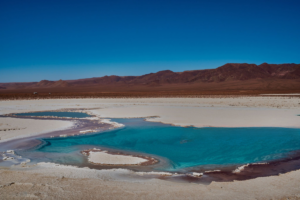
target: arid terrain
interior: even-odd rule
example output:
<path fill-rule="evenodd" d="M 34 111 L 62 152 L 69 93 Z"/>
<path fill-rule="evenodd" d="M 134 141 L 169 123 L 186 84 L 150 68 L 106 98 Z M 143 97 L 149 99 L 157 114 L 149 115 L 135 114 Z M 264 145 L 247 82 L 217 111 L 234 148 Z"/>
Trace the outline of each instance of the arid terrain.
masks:
<path fill-rule="evenodd" d="M 61 110 L 77 110 L 87 112 L 108 123 L 107 118 L 144 118 L 148 121 L 165 123 L 179 126 L 210 127 L 284 127 L 299 128 L 300 100 L 300 64 L 269 65 L 265 63 L 261 65 L 241 64 L 227 64 L 216 69 L 179 72 L 174 72 L 167 70 L 141 76 L 130 76 L 126 77 L 114 76 L 74 80 L 65 80 L 53 81 L 43 80 L 39 82 L 23 83 L 0 83 L 0 115 L 15 113 Z M 182 181 L 169 181 L 162 173 L 155 178 L 146 178 L 144 172 L 136 172 L 126 169 L 99 170 L 60 165 L 52 163 L 40 163 L 31 165 L 30 163 L 9 167 L 1 167 L 0 174 L 0 198 L 9 199 L 180 199 L 300 199 L 299 180 L 300 182 L 299 170 L 267 177 L 260 177 L 241 181 L 213 182 L 207 185 Z M 0 142 L 29 137 L 61 130 L 71 131 L 74 125 L 72 122 L 57 120 L 21 119 L 6 116 L 0 119 Z M 109 164 L 117 158 L 119 163 L 121 156 L 104 155 Z M 102 154 L 101 161 L 105 160 Z"/>
<path fill-rule="evenodd" d="M 250 64 L 226 64 L 215 69 L 198 70 L 179 72 L 175 72 L 168 70 L 148 74 L 140 76 L 107 76 L 95 78 L 90 78 L 74 80 L 63 80 L 55 81 L 43 80 L 39 82 L 9 83 L 0 83 L 0 98 L 4 99 L 23 98 L 52 98 L 69 97 L 78 98 L 101 97 L 168 97 L 189 96 L 212 95 L 247 95 L 270 94 L 300 93 L 300 64 L 270 64 L 264 63 L 260 65 Z M 32 93 L 37 92 L 37 94 Z"/>
<path fill-rule="evenodd" d="M 2 167 L 0 171 L 0 197 L 4 199 L 231 199 L 300 199 L 299 183 L 300 179 L 299 170 L 267 177 L 260 177 L 248 180 L 228 182 L 213 182 L 208 185 L 195 183 L 166 180 L 163 174 L 160 178 L 146 178 L 142 173 L 124 169 L 99 170 L 58 165 L 51 163 L 41 163 L 34 165 L 28 164 L 11 167 Z M 218 98 L 144 98 L 132 99 L 128 98 L 98 99 L 64 99 L 22 100 L 1 100 L 0 105 L 0 114 L 43 111 L 48 110 L 72 109 L 76 108 L 93 113 L 100 118 L 147 117 L 147 121 L 154 121 L 182 126 L 192 125 L 196 127 L 208 126 L 253 127 L 271 126 L 276 127 L 299 127 L 300 102 L 299 97 L 290 96 L 278 97 L 261 96 L 257 97 L 230 97 L 225 96 Z M 58 128 L 70 128 L 71 124 L 55 120 L 18 119 L 7 117 L 0 125 L 11 130 L 0 133 L 8 139 L 19 137 L 39 134 L 52 131 Z M 11 138 L 7 137 L 11 131 Z"/>

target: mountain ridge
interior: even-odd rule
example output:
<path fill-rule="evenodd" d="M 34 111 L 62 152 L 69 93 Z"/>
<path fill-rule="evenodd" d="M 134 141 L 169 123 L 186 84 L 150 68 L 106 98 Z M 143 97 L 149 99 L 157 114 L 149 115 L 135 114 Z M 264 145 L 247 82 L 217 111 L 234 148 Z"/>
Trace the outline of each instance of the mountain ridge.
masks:
<path fill-rule="evenodd" d="M 250 91 L 258 91 L 262 90 L 267 91 L 300 91 L 300 64 L 289 63 L 285 64 L 273 64 L 263 63 L 259 65 L 243 63 L 228 63 L 214 69 L 190 70 L 179 72 L 174 72 L 170 70 L 165 70 L 154 73 L 150 73 L 139 76 L 119 76 L 115 75 L 71 80 L 60 80 L 56 81 L 42 80 L 38 82 L 12 83 L 0 83 L 0 94 L 11 93 L 17 94 L 20 93 L 31 93 L 37 91 L 46 93 L 110 93 L 114 92 L 119 94 L 123 93 L 142 92 L 142 93 L 153 92 L 167 93 L 171 92 L 175 94 L 184 93 L 189 91 L 191 94 L 206 91 L 240 91 L 245 90 Z"/>
<path fill-rule="evenodd" d="M 201 82 L 222 82 L 230 80 L 238 80 L 261 79 L 269 78 L 290 79 L 300 79 L 300 64 L 270 64 L 264 63 L 260 65 L 243 63 L 228 63 L 215 69 L 192 70 L 192 71 L 175 72 L 168 70 L 159 71 L 155 73 L 151 73 L 139 76 L 121 76 L 115 75 L 91 78 L 73 80 L 59 81 L 53 81 L 47 84 L 56 87 L 62 86 L 65 87 L 72 85 L 81 84 L 136 84 L 146 85 L 155 83 L 158 84 L 186 83 Z M 41 86 L 41 81 L 37 83 L 37 86 Z"/>

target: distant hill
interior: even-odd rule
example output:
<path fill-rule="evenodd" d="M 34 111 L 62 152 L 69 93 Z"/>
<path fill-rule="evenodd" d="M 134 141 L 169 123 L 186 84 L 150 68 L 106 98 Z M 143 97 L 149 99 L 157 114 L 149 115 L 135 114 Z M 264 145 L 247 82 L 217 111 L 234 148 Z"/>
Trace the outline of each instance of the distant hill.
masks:
<path fill-rule="evenodd" d="M 215 69 L 197 70 L 177 72 L 166 70 L 139 76 L 116 76 L 118 75 L 72 80 L 63 80 L 55 81 L 43 80 L 39 82 L 13 83 L 0 83 L 0 93 L 20 93 L 36 91 L 43 92 L 58 92 L 62 93 L 71 92 L 75 93 L 78 92 L 132 92 L 163 91 L 167 92 L 172 91 L 173 93 L 189 91 L 193 92 L 208 91 L 251 90 L 296 90 L 300 90 L 300 64 L 272 64 L 264 63 L 260 65 L 243 63 L 229 63 Z"/>
<path fill-rule="evenodd" d="M 119 76 L 106 76 L 98 78 L 87 79 L 68 81 L 70 83 L 74 85 L 79 84 L 116 84 L 143 85 L 156 86 L 165 84 L 184 83 L 207 82 L 221 82 L 235 80 L 265 79 L 271 78 L 286 79 L 300 79 L 300 64 L 280 64 L 280 65 L 264 63 L 260 65 L 250 64 L 233 64 L 229 63 L 215 69 L 199 70 L 188 71 L 180 72 L 173 72 L 169 70 L 161 71 L 140 76 L 127 76 L 123 77 Z"/>

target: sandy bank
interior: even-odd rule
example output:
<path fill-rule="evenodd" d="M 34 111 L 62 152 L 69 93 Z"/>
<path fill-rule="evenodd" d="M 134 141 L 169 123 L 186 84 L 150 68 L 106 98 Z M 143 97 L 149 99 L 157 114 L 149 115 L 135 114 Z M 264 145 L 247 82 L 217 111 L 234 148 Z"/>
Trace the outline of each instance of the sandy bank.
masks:
<path fill-rule="evenodd" d="M 120 169 L 110 170 L 95 170 L 71 167 L 45 163 L 31 169 L 30 168 L 10 170 L 0 170 L 0 189 L 1 197 L 5 199 L 22 199 L 30 197 L 39 199 L 138 199 L 209 199 L 207 200 L 220 199 L 230 200 L 239 199 L 299 199 L 300 195 L 300 190 L 298 186 L 300 181 L 300 170 L 277 176 L 258 178 L 244 181 L 224 182 L 214 182 L 209 185 L 198 184 L 183 182 L 174 182 L 155 179 L 151 179 L 133 178 L 135 173 L 129 170 Z"/>
<path fill-rule="evenodd" d="M 187 126 L 206 127 L 210 126 L 217 127 L 300 127 L 299 121 L 300 107 L 300 98 L 294 97 L 228 97 L 224 96 L 223 98 L 154 98 L 128 99 L 65 99 L 10 101 L 0 101 L 0 114 L 16 113 L 21 112 L 32 112 L 37 111 L 79 108 L 89 109 L 92 113 L 104 118 L 109 117 L 115 118 L 138 117 L 158 116 L 158 118 L 152 118 L 147 120 L 183 126 Z"/>
<path fill-rule="evenodd" d="M 257 97 L 236 97 L 220 96 L 215 98 L 131 98 L 127 98 L 99 99 L 58 99 L 26 100 L 14 100 L 0 101 L 0 114 L 4 114 L 26 112 L 30 112 L 50 110 L 82 108 L 102 108 L 117 107 L 129 105 L 135 106 L 136 105 L 153 105 L 162 106 L 166 105 L 173 106 L 186 106 L 190 107 L 205 106 L 219 106 L 224 107 L 228 106 L 233 107 L 249 107 L 256 108 L 254 107 L 262 108 L 260 107 L 279 108 L 300 108 L 300 97 L 269 97 L 265 96 Z"/>
<path fill-rule="evenodd" d="M 155 106 L 151 105 L 143 106 L 137 105 L 135 106 L 131 106 L 115 107 L 96 110 L 92 110 L 92 112 L 103 117 L 120 118 L 131 118 L 153 116 L 158 116 L 156 117 L 148 118 L 147 121 L 159 122 L 181 126 L 210 127 L 300 127 L 299 118 L 300 109 L 288 109 L 266 108 L 256 108 L 234 107 L 204 107 L 200 106 L 196 107 L 178 106 Z"/>
<path fill-rule="evenodd" d="M 8 140 L 25 137 L 37 135 L 48 132 L 70 128 L 73 126 L 73 122 L 68 121 L 50 120 L 43 120 L 29 119 L 7 118 L 0 118 L 0 138 L 1 138 L 0 142 L 8 141 Z"/>

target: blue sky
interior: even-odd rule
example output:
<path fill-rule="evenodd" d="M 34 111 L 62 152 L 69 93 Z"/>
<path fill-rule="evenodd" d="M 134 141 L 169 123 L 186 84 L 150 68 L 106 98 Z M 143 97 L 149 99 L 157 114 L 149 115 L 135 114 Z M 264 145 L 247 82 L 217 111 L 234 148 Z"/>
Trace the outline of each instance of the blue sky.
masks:
<path fill-rule="evenodd" d="M 296 0 L 247 0 L 212 0 L 208 1 L 194 0 L 130 0 L 82 1 L 52 0 L 34 1 L 30 0 L 10 1 L 0 0 L 0 82 L 12 82 L 69 79 L 96 77 L 107 75 L 137 75 L 169 69 L 175 71 L 214 68 L 229 62 L 234 63 L 300 63 L 300 1 Z"/>

